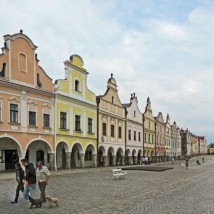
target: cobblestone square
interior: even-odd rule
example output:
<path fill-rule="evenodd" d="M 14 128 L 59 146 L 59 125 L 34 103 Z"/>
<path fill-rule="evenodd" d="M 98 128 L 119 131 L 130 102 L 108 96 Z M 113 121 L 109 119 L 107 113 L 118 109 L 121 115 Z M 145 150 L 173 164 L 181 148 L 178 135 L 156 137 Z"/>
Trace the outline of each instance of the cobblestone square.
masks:
<path fill-rule="evenodd" d="M 10 201 L 14 198 L 16 184 L 14 179 L 1 180 L 0 191 L 0 213 L 5 214 L 20 213 L 79 213 L 84 214 L 115 213 L 113 214 L 124 213 L 165 214 L 209 214 L 214 213 L 213 179 L 214 175 L 213 169 L 214 165 L 214 161 L 211 156 L 207 156 L 205 163 L 199 166 L 195 165 L 195 159 L 190 160 L 189 170 L 182 167 L 180 161 L 176 161 L 173 169 L 160 172 L 146 171 L 128 170 L 128 179 L 112 180 L 112 168 L 108 167 L 95 169 L 80 169 L 78 174 L 71 171 L 66 174 L 58 172 L 51 177 L 47 190 L 47 194 L 59 198 L 59 207 L 49 208 L 47 203 L 43 203 L 42 208 L 36 208 L 30 209 L 30 203 L 23 200 L 22 194 L 20 194 L 20 199 L 18 204 L 11 204 Z M 170 163 L 166 163 L 162 165 L 170 165 Z"/>

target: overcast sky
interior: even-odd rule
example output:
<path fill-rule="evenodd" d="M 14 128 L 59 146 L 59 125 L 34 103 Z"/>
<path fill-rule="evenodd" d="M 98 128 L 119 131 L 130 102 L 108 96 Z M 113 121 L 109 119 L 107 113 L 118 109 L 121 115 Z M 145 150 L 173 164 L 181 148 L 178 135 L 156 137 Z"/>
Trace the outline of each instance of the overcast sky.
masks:
<path fill-rule="evenodd" d="M 147 97 L 150 97 L 154 117 L 161 111 L 165 121 L 168 112 L 171 124 L 175 121 L 180 128 L 189 129 L 193 134 L 206 137 L 209 142 L 214 142 L 214 23 L 214 0 L 89 0 L 38 0 L 34 1 L 24 0 L 0 0 L 1 9 L 0 18 L 0 43 L 3 48 L 3 35 L 18 33 L 21 28 L 37 47 L 37 53 L 40 61 L 40 65 L 53 80 L 65 78 L 63 62 L 74 54 L 80 55 L 84 62 L 84 68 L 88 70 L 88 87 L 97 95 L 104 94 L 111 72 L 117 81 L 118 91 L 122 103 L 128 103 L 132 92 L 138 97 L 139 108 L 143 114 L 145 109 Z"/>

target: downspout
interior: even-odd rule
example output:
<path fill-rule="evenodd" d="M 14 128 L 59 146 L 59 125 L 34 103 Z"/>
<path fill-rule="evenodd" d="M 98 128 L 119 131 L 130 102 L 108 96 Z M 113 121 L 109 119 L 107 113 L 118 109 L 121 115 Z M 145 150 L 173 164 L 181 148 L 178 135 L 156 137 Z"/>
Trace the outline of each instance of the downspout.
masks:
<path fill-rule="evenodd" d="M 126 164 L 126 156 L 127 142 L 127 115 L 128 113 L 125 107 L 125 166 Z"/>
<path fill-rule="evenodd" d="M 96 98 L 97 106 L 97 167 L 99 167 L 99 110 L 100 98 L 98 97 Z"/>
<path fill-rule="evenodd" d="M 157 162 L 156 153 L 156 143 L 157 145 L 156 138 L 156 133 L 157 127 L 157 123 L 155 121 L 155 164 Z"/>

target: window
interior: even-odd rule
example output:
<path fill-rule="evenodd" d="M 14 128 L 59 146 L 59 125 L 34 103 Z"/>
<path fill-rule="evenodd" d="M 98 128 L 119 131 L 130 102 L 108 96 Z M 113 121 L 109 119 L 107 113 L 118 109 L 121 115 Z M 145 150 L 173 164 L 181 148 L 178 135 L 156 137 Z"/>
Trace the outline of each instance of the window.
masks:
<path fill-rule="evenodd" d="M 146 144 L 146 134 L 145 132 L 144 141 Z"/>
<path fill-rule="evenodd" d="M 141 141 L 141 134 L 142 133 L 138 132 L 138 141 Z"/>
<path fill-rule="evenodd" d="M 10 122 L 13 122 L 18 123 L 18 105 L 16 104 L 10 104 Z"/>
<path fill-rule="evenodd" d="M 134 111 L 134 117 L 136 117 L 136 111 Z"/>
<path fill-rule="evenodd" d="M 149 130 L 150 128 L 150 121 L 149 123 Z"/>
<path fill-rule="evenodd" d="M 114 103 L 114 96 L 112 96 L 112 103 Z"/>
<path fill-rule="evenodd" d="M 81 131 L 81 125 L 80 121 L 81 117 L 79 115 L 75 115 L 75 131 Z"/>
<path fill-rule="evenodd" d="M 128 130 L 128 139 L 131 140 L 131 130 Z"/>
<path fill-rule="evenodd" d="M 154 143 L 153 140 L 154 142 L 153 136 L 152 134 L 152 143 Z"/>
<path fill-rule="evenodd" d="M 88 133 L 92 133 L 92 119 L 90 118 L 88 118 Z"/>
<path fill-rule="evenodd" d="M 106 123 L 103 123 L 102 126 L 102 132 L 103 136 L 106 136 Z"/>
<path fill-rule="evenodd" d="M 29 125 L 36 126 L 36 112 L 29 111 Z"/>
<path fill-rule="evenodd" d="M 150 133 L 148 136 L 149 139 L 148 140 L 150 144 Z"/>
<path fill-rule="evenodd" d="M 80 91 L 79 86 L 79 81 L 77 80 L 75 80 L 75 91 Z"/>
<path fill-rule="evenodd" d="M 136 131 L 134 131 L 134 141 L 136 141 Z"/>
<path fill-rule="evenodd" d="M 66 124 L 67 114 L 64 112 L 60 112 L 60 129 L 66 129 Z"/>
<path fill-rule="evenodd" d="M 91 161 L 92 159 L 92 151 L 86 151 L 85 156 L 85 160 L 87 161 Z"/>
<path fill-rule="evenodd" d="M 114 137 L 114 125 L 111 125 L 111 137 Z"/>
<path fill-rule="evenodd" d="M 50 127 L 50 115 L 48 114 L 43 114 L 43 123 L 44 127 Z"/>
<path fill-rule="evenodd" d="M 122 136 L 122 131 L 121 127 L 118 127 L 118 138 L 121 138 Z"/>

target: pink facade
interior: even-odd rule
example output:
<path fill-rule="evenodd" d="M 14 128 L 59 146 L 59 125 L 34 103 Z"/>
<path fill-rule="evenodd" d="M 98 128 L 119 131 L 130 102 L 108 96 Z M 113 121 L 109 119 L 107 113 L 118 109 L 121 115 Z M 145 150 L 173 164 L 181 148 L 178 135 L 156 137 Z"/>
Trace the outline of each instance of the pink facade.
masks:
<path fill-rule="evenodd" d="M 26 157 L 35 164 L 38 159 L 42 161 L 52 169 L 54 168 L 54 153 L 55 149 L 54 138 L 54 97 L 52 80 L 39 65 L 39 61 L 35 52 L 37 48 L 29 38 L 20 30 L 20 33 L 4 36 L 4 46 L 0 55 L 0 170 L 14 169 L 14 163 Z"/>

